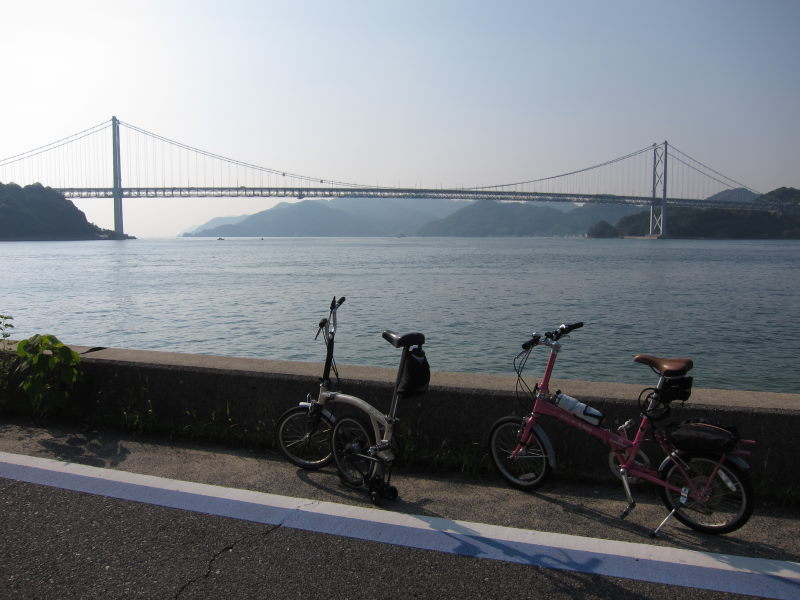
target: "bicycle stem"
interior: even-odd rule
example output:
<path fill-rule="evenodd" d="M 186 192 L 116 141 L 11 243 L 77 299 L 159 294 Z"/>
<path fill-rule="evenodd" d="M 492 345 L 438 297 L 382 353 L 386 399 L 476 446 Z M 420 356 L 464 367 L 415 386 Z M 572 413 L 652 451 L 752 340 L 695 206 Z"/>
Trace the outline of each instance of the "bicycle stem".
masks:
<path fill-rule="evenodd" d="M 326 347 L 326 359 L 323 371 L 322 381 L 327 385 L 330 379 L 330 372 L 332 368 L 334 351 L 334 346 L 337 323 L 337 310 L 345 301 L 344 295 L 337 301 L 335 295 L 330 306 L 329 318 L 321 320 L 319 325 Z"/>
<path fill-rule="evenodd" d="M 548 340 L 542 340 L 541 343 L 550 347 L 550 352 L 545 370 L 541 380 L 539 383 L 539 391 L 544 394 L 549 394 L 549 384 L 550 380 L 558 354 L 561 348 L 561 344 L 557 341 L 555 342 Z"/>

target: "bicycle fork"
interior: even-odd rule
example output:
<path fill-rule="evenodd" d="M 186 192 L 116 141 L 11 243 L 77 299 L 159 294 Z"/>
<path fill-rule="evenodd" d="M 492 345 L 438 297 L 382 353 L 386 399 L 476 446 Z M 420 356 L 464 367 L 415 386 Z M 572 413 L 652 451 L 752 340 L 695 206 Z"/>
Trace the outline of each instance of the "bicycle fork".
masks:
<path fill-rule="evenodd" d="M 510 456 L 510 458 L 517 458 L 520 453 L 524 454 L 529 444 L 535 423 L 535 419 L 532 413 L 523 420 L 522 430 L 519 436 L 519 439 L 515 447 Z"/>

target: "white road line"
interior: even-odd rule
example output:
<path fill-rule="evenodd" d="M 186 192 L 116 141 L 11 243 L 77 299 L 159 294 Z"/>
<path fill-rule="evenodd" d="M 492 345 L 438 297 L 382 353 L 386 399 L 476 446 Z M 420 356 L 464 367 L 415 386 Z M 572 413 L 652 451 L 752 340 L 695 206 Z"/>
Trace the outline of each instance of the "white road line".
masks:
<path fill-rule="evenodd" d="M 75 491 L 273 525 L 474 557 L 710 590 L 793 600 L 800 597 L 800 563 L 703 552 L 527 530 L 373 509 L 175 480 L 10 453 L 0 452 L 0 477 Z"/>

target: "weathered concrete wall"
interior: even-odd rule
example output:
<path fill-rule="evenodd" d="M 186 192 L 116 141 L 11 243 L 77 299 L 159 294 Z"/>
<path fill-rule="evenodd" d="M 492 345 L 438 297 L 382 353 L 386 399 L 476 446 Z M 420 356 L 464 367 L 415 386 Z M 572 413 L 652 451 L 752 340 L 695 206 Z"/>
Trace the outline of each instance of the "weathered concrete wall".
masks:
<path fill-rule="evenodd" d="M 74 396 L 68 417 L 156 434 L 272 447 L 275 423 L 282 412 L 307 396 L 317 394 L 321 364 L 112 349 L 73 347 L 83 358 L 84 379 Z M 516 378 L 509 376 L 433 372 L 428 394 L 399 404 L 401 460 L 409 468 L 478 473 L 491 471 L 485 441 L 493 421 L 507 414 L 523 415 L 531 406 L 528 398 L 518 403 L 514 393 Z M 795 504 L 800 498 L 800 473 L 794 465 L 800 421 L 800 395 L 696 389 L 685 406 L 676 408 L 668 420 L 677 421 L 701 415 L 738 426 L 744 437 L 759 440 L 749 460 L 755 485 L 762 498 Z M 606 448 L 593 438 L 550 419 L 541 423 L 555 445 L 559 476 L 610 479 Z M 605 425 L 614 428 L 638 414 L 636 399 L 644 385 L 553 381 L 550 389 L 560 388 L 606 413 Z M 342 389 L 387 411 L 395 370 L 341 365 Z M 654 463 L 659 454 L 651 452 Z"/>

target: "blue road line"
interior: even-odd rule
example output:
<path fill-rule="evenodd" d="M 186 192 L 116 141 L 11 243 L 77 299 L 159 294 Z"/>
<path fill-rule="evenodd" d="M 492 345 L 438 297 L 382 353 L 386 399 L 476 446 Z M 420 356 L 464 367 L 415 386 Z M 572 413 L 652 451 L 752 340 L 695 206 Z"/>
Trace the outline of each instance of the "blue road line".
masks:
<path fill-rule="evenodd" d="M 176 480 L 10 453 L 0 452 L 0 477 L 80 492 L 271 525 L 459 555 L 664 584 L 790 600 L 800 598 L 800 563 L 704 552 L 506 527 L 374 509 Z"/>

